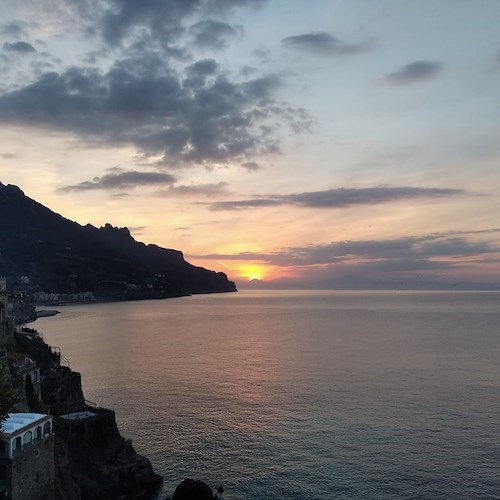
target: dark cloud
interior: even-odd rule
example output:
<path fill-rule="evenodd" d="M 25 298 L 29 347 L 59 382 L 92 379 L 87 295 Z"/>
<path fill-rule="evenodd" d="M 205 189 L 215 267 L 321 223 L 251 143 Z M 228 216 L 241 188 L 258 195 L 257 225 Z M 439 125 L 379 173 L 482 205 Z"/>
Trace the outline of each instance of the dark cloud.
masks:
<path fill-rule="evenodd" d="M 211 19 L 198 22 L 189 28 L 189 32 L 193 39 L 194 45 L 200 48 L 211 48 L 220 49 L 226 47 L 230 39 L 238 37 L 243 34 L 243 26 L 233 26 L 224 22 Z"/>
<path fill-rule="evenodd" d="M 184 87 L 196 90 L 203 88 L 206 84 L 208 78 L 217 74 L 218 68 L 217 62 L 213 59 L 204 59 L 196 62 L 185 69 L 186 77 L 183 82 Z"/>
<path fill-rule="evenodd" d="M 248 77 L 257 73 L 258 73 L 258 69 L 252 66 L 250 66 L 246 65 L 242 67 L 239 74 L 245 78 L 249 78 Z"/>
<path fill-rule="evenodd" d="M 394 85 L 404 85 L 416 83 L 432 79 L 438 76 L 442 69 L 443 65 L 442 63 L 434 61 L 420 60 L 408 64 L 396 71 L 388 74 L 383 79 L 388 83 Z"/>
<path fill-rule="evenodd" d="M 296 110 L 274 98 L 274 92 L 283 82 L 277 75 L 267 75 L 242 81 L 240 76 L 231 79 L 212 59 L 193 61 L 191 48 L 202 45 L 220 48 L 232 37 L 241 34 L 241 28 L 225 22 L 228 13 L 237 8 L 259 8 L 266 0 L 50 0 L 40 0 L 35 9 L 38 13 L 48 9 L 54 3 L 53 13 L 68 30 L 78 31 L 77 26 L 89 37 L 94 37 L 94 50 L 84 56 L 87 65 L 56 70 L 60 65 L 55 61 L 40 61 L 30 66 L 32 80 L 28 83 L 8 81 L 0 91 L 0 119 L 2 123 L 55 131 L 74 135 L 91 145 L 133 145 L 144 158 L 154 157 L 160 165 L 181 167 L 194 164 L 240 164 L 258 155 L 279 152 L 283 123 L 295 132 L 308 129 L 304 110 Z M 95 65 L 101 58 L 108 63 L 113 56 L 117 58 L 112 66 L 103 65 L 99 70 Z M 18 42 L 7 46 L 12 50 L 22 50 Z"/>
<path fill-rule="evenodd" d="M 196 257 L 226 261 L 258 261 L 274 266 L 291 267 L 298 278 L 288 284 L 302 288 L 356 288 L 360 287 L 387 288 L 435 288 L 443 285 L 450 286 L 456 285 L 462 271 L 469 268 L 475 263 L 494 263 L 500 253 L 500 246 L 486 241 L 471 241 L 467 239 L 432 234 L 428 235 L 387 240 L 341 241 L 325 244 L 286 248 L 281 251 L 267 254 L 247 252 L 236 254 L 213 254 Z M 486 233 L 491 231 L 480 231 Z"/>
<path fill-rule="evenodd" d="M 420 251 L 428 257 L 437 256 L 455 256 L 459 257 L 470 256 L 487 253 L 493 251 L 491 246 L 489 243 L 479 242 L 470 242 L 463 238 L 454 237 L 452 238 L 441 238 L 425 242 L 420 247 Z"/>
<path fill-rule="evenodd" d="M 370 41 L 365 41 L 357 44 L 345 43 L 328 33 L 324 32 L 311 33 L 292 36 L 283 39 L 282 43 L 285 48 L 299 50 L 311 53 L 325 56 L 348 55 L 354 55 L 371 49 L 374 44 Z"/>
<path fill-rule="evenodd" d="M 442 235 L 448 236 L 453 235 L 453 236 L 458 235 L 468 235 L 483 234 L 500 233 L 500 228 L 491 228 L 487 229 L 483 229 L 464 231 L 450 231 Z M 437 233 L 438 235 L 443 233 Z"/>
<path fill-rule="evenodd" d="M 6 25 L 4 25 L 1 29 L 1 33 L 6 36 L 11 37 L 17 38 L 22 36 L 24 35 L 24 31 L 21 25 L 17 23 L 10 23 Z"/>
<path fill-rule="evenodd" d="M 217 196 L 226 191 L 228 184 L 225 182 L 220 182 L 218 183 L 197 184 L 172 186 L 164 190 L 158 191 L 156 195 L 168 197 L 200 197 L 200 196 L 209 198 L 212 197 Z"/>
<path fill-rule="evenodd" d="M 295 205 L 313 208 L 342 208 L 357 205 L 370 205 L 417 198 L 440 198 L 466 194 L 466 191 L 455 189 L 425 188 L 408 187 L 376 187 L 372 188 L 350 189 L 343 188 L 314 192 L 309 192 L 284 195 L 271 195 L 248 200 L 228 201 L 218 202 L 211 204 L 211 210 L 237 210 L 278 205 Z"/>
<path fill-rule="evenodd" d="M 41 61 L 33 61 L 30 66 L 32 68 L 33 74 L 37 76 L 41 76 L 42 75 L 48 71 L 53 69 L 55 65 L 49 62 Z"/>
<path fill-rule="evenodd" d="M 231 210 L 241 210 L 253 208 L 258 208 L 281 205 L 284 204 L 280 201 L 271 199 L 250 199 L 252 200 L 229 201 L 220 201 L 210 204 L 211 209 L 216 211 Z"/>
<path fill-rule="evenodd" d="M 169 174 L 156 172 L 146 172 L 129 171 L 125 172 L 111 173 L 95 178 L 91 181 L 85 181 L 78 184 L 64 187 L 59 190 L 65 192 L 74 191 L 103 190 L 108 190 L 128 188 L 134 188 L 140 186 L 154 186 L 171 184 L 175 182 L 175 177 Z"/>
<path fill-rule="evenodd" d="M 266 64 L 272 62 L 271 54 L 270 50 L 264 47 L 254 49 L 253 53 L 259 60 L 261 64 Z"/>
<path fill-rule="evenodd" d="M 108 7 L 102 16 L 100 29 L 104 39 L 108 44 L 119 45 L 125 37 L 132 33 L 138 28 L 146 30 L 148 36 L 167 42 L 180 36 L 183 32 L 180 20 L 196 11 L 199 2 L 191 0 L 142 0 L 138 2 L 134 0 L 111 0 Z"/>
<path fill-rule="evenodd" d="M 211 76 L 216 74 L 218 69 L 218 63 L 213 59 L 203 59 L 197 61 L 191 65 L 187 67 L 185 71 L 188 76 L 193 77 L 204 77 Z"/>
<path fill-rule="evenodd" d="M 274 256 L 273 263 L 281 265 L 307 265 L 328 264 L 348 260 L 389 261 L 399 263 L 411 257 L 413 262 L 419 262 L 428 266 L 436 266 L 440 264 L 427 259 L 438 257 L 454 257 L 474 255 L 488 253 L 499 250 L 492 247 L 490 243 L 485 242 L 477 243 L 471 242 L 463 238 L 457 238 L 449 239 L 427 235 L 420 237 L 407 237 L 393 240 L 351 241 L 336 242 L 324 245 L 291 248 L 281 255 Z"/>
<path fill-rule="evenodd" d="M 109 52 L 105 49 L 101 49 L 99 50 L 93 50 L 86 53 L 82 58 L 82 63 L 89 65 L 96 65 L 100 59 L 104 58 L 104 57 L 108 56 Z"/>
<path fill-rule="evenodd" d="M 233 211 L 244 210 L 267 207 L 285 205 L 287 202 L 269 197 L 267 198 L 256 198 L 244 200 L 238 200 L 218 201 L 210 204 L 210 209 L 214 211 Z"/>
<path fill-rule="evenodd" d="M 36 50 L 32 45 L 28 43 L 23 41 L 18 41 L 20 42 L 15 42 L 11 43 L 7 42 L 3 45 L 4 50 L 11 52 L 14 52 L 22 54 L 26 54 L 36 52 Z"/>
<path fill-rule="evenodd" d="M 119 45 L 126 37 L 136 35 L 141 31 L 146 33 L 149 38 L 169 44 L 185 32 L 183 22 L 196 15 L 205 15 L 210 12 L 219 15 L 224 15 L 233 9 L 239 7 L 259 7 L 265 2 L 261 0 L 143 0 L 139 2 L 135 0 L 108 0 L 107 6 L 100 16 L 99 28 L 106 42 L 112 45 Z M 213 39 L 217 39 L 217 34 Z"/>
<path fill-rule="evenodd" d="M 257 9 L 269 2 L 267 0 L 207 0 L 204 5 L 205 12 L 211 12 L 223 15 L 232 10 L 232 9 L 245 7 L 246 8 L 252 8 Z"/>
<path fill-rule="evenodd" d="M 259 164 L 253 161 L 249 161 L 251 162 L 246 162 L 241 164 L 241 167 L 245 169 L 250 172 L 251 171 L 256 171 L 260 169 L 261 168 Z"/>
<path fill-rule="evenodd" d="M 9 159 L 13 159 L 17 157 L 15 154 L 9 153 L 2 153 L 1 155 L 0 153 L 0 158 L 8 160 Z"/>
<path fill-rule="evenodd" d="M 333 242 L 328 244 L 312 245 L 301 247 L 290 247 L 278 252 L 265 254 L 248 252 L 233 254 L 214 254 L 198 256 L 211 259 L 261 261 L 271 265 L 284 266 L 312 266 L 352 262 L 393 262 L 391 269 L 401 270 L 400 264 L 405 261 L 419 264 L 420 268 L 429 268 L 453 265 L 449 260 L 443 263 L 436 261 L 429 260 L 437 257 L 442 258 L 453 258 L 488 254 L 500 252 L 500 248 L 488 242 L 472 242 L 464 238 L 449 238 L 445 236 L 425 235 L 417 237 L 406 237 L 388 240 L 370 240 Z"/>
<path fill-rule="evenodd" d="M 345 207 L 353 205 L 366 204 L 379 204 L 404 199 L 406 200 L 416 198 L 436 198 L 446 197 L 464 194 L 464 190 L 452 189 L 430 188 L 404 187 L 376 187 L 372 188 L 352 189 L 341 188 L 317 192 L 309 192 L 284 196 L 283 200 L 309 207 L 324 208 L 330 208 Z"/>
<path fill-rule="evenodd" d="M 123 193 L 114 193 L 110 194 L 110 197 L 114 199 L 125 199 L 131 197 L 132 195 L 128 193 Z"/>
<path fill-rule="evenodd" d="M 221 74 L 214 74 L 216 67 L 215 63 L 205 60 L 189 67 L 191 78 L 185 86 L 177 73 L 156 55 L 144 54 L 140 57 L 118 61 L 106 74 L 91 68 L 71 68 L 61 73 L 53 72 L 46 73 L 30 84 L 0 96 L 0 120 L 5 123 L 51 129 L 74 134 L 90 141 L 114 145 L 133 144 L 145 155 L 161 156 L 169 164 L 203 164 L 243 161 L 249 156 L 279 150 L 279 139 L 276 134 L 278 120 L 294 127 L 304 119 L 304 112 L 275 101 L 272 94 L 281 84 L 281 79 L 273 74 L 243 82 L 236 82 Z M 197 84 L 193 86 L 193 74 L 197 79 Z"/>

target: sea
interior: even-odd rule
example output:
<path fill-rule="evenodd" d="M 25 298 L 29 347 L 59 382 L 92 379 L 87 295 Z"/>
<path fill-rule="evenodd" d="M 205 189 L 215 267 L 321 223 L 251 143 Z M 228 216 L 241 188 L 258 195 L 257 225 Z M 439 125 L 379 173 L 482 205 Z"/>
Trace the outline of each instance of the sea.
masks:
<path fill-rule="evenodd" d="M 97 405 L 114 409 L 121 434 L 131 439 L 136 450 L 150 459 L 156 471 L 165 478 L 157 499 L 171 498 L 176 485 L 186 478 L 202 479 L 215 491 L 222 484 L 224 500 L 437 499 L 500 499 L 500 292 L 352 291 L 242 291 L 235 293 L 190 296 L 176 299 L 63 306 L 59 315 L 38 320 L 33 324 L 50 344 L 61 348 L 72 369 L 81 373 L 85 397 Z"/>

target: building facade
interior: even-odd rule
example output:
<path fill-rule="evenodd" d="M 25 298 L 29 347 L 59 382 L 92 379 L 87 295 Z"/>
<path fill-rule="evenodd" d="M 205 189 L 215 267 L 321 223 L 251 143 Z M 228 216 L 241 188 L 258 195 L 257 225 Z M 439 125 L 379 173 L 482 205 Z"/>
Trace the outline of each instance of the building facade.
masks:
<path fill-rule="evenodd" d="M 34 413 L 11 413 L 3 423 L 0 435 L 0 498 L 11 500 L 53 500 L 55 488 L 54 441 L 52 426 L 52 416 Z"/>

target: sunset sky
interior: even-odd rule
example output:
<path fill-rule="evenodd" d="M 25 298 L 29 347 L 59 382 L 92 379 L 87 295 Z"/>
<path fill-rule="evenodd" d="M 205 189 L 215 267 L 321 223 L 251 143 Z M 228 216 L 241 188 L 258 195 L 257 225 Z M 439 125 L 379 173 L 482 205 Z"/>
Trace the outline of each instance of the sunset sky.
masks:
<path fill-rule="evenodd" d="M 500 0 L 0 0 L 0 182 L 17 185 L 29 196 L 79 224 L 127 226 L 136 240 L 182 250 L 191 263 L 227 273 L 242 288 L 256 285 L 255 278 L 276 287 L 367 288 L 500 287 Z"/>

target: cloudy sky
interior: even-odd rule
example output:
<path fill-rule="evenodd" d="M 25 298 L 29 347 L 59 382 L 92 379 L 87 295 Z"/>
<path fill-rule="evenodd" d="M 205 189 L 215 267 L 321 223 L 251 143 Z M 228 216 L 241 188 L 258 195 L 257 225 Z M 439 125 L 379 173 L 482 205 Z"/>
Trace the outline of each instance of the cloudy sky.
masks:
<path fill-rule="evenodd" d="M 241 288 L 257 285 L 255 278 L 275 287 L 394 288 L 500 287 L 500 29 L 500 3 L 496 0 L 47 0 L 0 0 L 0 182 L 18 185 L 27 195 L 80 224 L 127 226 L 137 240 L 182 250 L 189 262 L 227 273 Z"/>

